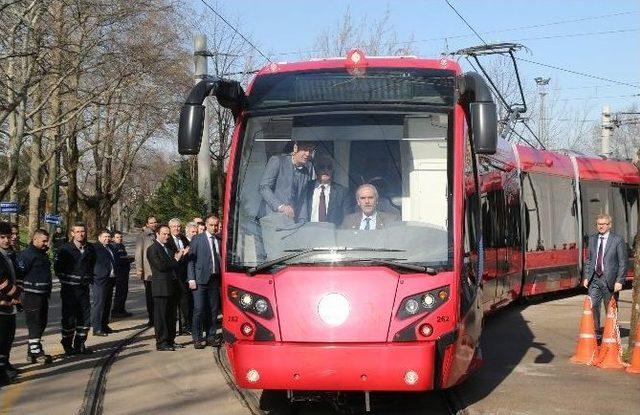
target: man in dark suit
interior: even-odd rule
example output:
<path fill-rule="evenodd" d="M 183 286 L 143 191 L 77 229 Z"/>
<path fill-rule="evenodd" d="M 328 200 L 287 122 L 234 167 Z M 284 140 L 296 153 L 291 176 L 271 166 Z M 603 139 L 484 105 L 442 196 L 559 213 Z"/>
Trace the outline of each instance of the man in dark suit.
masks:
<path fill-rule="evenodd" d="M 206 219 L 206 231 L 194 237 L 191 242 L 189 255 L 188 278 L 189 286 L 192 291 L 194 304 L 192 328 L 192 333 L 195 349 L 203 349 L 206 344 L 216 347 L 220 345 L 221 341 L 220 337 L 216 334 L 218 327 L 217 317 L 220 310 L 220 281 L 221 275 L 220 242 L 216 235 L 218 231 L 220 222 L 217 217 L 213 216 Z M 205 340 L 201 337 L 204 330 Z"/>
<path fill-rule="evenodd" d="M 176 317 L 179 288 L 177 272 L 180 259 L 190 251 L 188 247 L 176 252 L 169 243 L 171 236 L 169 226 L 161 225 L 156 232 L 156 239 L 147 250 L 147 256 L 152 272 L 152 286 L 154 310 L 154 326 L 156 338 L 156 348 L 160 351 L 173 351 L 177 346 L 174 341 L 176 334 Z"/>
<path fill-rule="evenodd" d="M 129 256 L 123 243 L 123 233 L 119 231 L 114 231 L 113 236 L 113 240 L 111 244 L 111 248 L 115 255 L 115 272 L 116 276 L 115 283 L 115 291 L 113 305 L 111 312 L 112 318 L 123 318 L 132 316 L 132 313 L 128 312 L 125 307 L 127 296 L 128 296 L 129 278 L 133 258 Z"/>
<path fill-rule="evenodd" d="M 307 196 L 306 195 L 307 185 L 311 178 L 309 163 L 314 146 L 307 142 L 293 142 L 293 153 L 273 156 L 268 161 L 259 185 L 259 191 L 263 198 L 258 216 L 262 217 L 272 213 L 279 212 L 297 222 L 308 220 Z"/>
<path fill-rule="evenodd" d="M 0 386 L 7 384 L 14 380 L 17 376 L 18 372 L 9 362 L 11 349 L 15 335 L 17 310 L 16 305 L 20 303 L 21 288 L 16 284 L 20 277 L 20 271 L 11 251 L 11 237 L 12 233 L 11 226 L 8 222 L 0 222 Z"/>
<path fill-rule="evenodd" d="M 94 277 L 92 285 L 92 293 L 91 316 L 94 336 L 106 336 L 114 331 L 108 325 L 115 281 L 115 256 L 110 246 L 111 238 L 111 233 L 107 230 L 102 230 L 98 236 L 98 241 L 95 245 L 96 260 L 94 266 Z"/>
<path fill-rule="evenodd" d="M 177 270 L 180 290 L 178 307 L 179 313 L 178 323 L 180 335 L 191 335 L 191 328 L 193 309 L 193 304 L 192 293 L 188 286 L 187 274 L 188 262 L 188 256 L 183 256 L 179 262 L 179 266 Z M 189 242 L 185 236 L 181 233 L 182 225 L 180 219 L 174 218 L 168 222 L 171 234 L 168 244 L 177 252 L 180 250 L 189 246 Z"/>
<path fill-rule="evenodd" d="M 378 200 L 378 196 L 377 189 L 372 184 L 363 184 L 356 190 L 356 200 L 359 207 L 360 211 L 346 216 L 342 224 L 342 228 L 348 229 L 371 230 L 381 229 L 390 223 L 397 221 L 399 219 L 394 214 L 380 211 L 377 210 Z"/>
<path fill-rule="evenodd" d="M 307 192 L 309 199 L 308 203 L 309 209 L 308 215 L 310 222 L 329 222 L 339 226 L 343 221 L 344 216 L 352 212 L 353 200 L 350 196 L 348 189 L 333 181 L 333 167 L 331 161 L 325 157 L 315 159 L 314 167 L 316 174 L 316 180 L 309 182 Z"/>
<path fill-rule="evenodd" d="M 607 214 L 599 214 L 596 219 L 597 233 L 590 236 L 589 241 L 589 255 L 584 269 L 583 286 L 587 288 L 592 301 L 595 328 L 598 338 L 601 338 L 600 327 L 600 305 L 603 301 L 606 309 L 612 296 L 617 299 L 625 278 L 627 270 L 628 256 L 627 245 L 621 237 L 611 232 L 612 218 Z"/>

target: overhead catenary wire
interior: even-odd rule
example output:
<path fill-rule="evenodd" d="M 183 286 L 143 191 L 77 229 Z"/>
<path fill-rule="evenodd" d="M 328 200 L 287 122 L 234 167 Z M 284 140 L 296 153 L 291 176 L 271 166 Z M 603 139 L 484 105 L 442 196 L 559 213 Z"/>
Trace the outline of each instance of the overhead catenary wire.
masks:
<path fill-rule="evenodd" d="M 272 63 L 271 59 L 270 59 L 261 51 L 248 39 L 221 15 L 210 5 L 204 0 L 201 0 L 203 4 L 209 8 L 212 12 L 226 24 L 237 34 L 246 42 L 266 60 L 270 63 Z"/>
<path fill-rule="evenodd" d="M 524 58 L 515 58 L 518 60 L 529 63 L 553 69 L 559 70 L 565 72 L 570 73 L 581 76 L 604 81 L 617 84 L 619 85 L 628 86 L 636 88 L 640 88 L 640 85 L 610 79 L 573 70 L 552 65 L 542 63 L 534 61 Z"/>
<path fill-rule="evenodd" d="M 490 46 L 486 42 L 477 32 L 471 25 L 456 9 L 448 0 L 444 0 L 449 6 L 464 22 L 476 35 L 486 46 Z M 526 128 L 535 139 L 538 143 L 543 150 L 545 147 L 541 140 L 533 131 L 529 126 L 526 121 L 526 119 L 520 119 Z M 517 65 L 515 65 L 515 57 L 510 49 L 509 53 L 513 61 L 516 71 L 516 75 L 518 75 Z M 520 83 L 519 76 L 518 79 L 521 95 L 522 93 L 522 88 Z M 489 79 L 488 80 L 493 86 L 493 82 Z M 478 63 L 477 56 L 474 56 Z M 483 69 L 483 73 L 488 77 Z"/>

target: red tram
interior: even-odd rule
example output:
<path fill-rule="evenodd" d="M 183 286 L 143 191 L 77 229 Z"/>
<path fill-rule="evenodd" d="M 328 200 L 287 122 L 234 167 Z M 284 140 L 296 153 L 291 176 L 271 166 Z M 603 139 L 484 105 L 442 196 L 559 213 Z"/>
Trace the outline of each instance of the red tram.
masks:
<path fill-rule="evenodd" d="M 497 139 L 495 104 L 483 79 L 475 73 L 463 73 L 456 61 L 419 59 L 414 57 L 368 57 L 355 49 L 345 57 L 294 63 L 274 63 L 259 71 L 246 94 L 236 82 L 207 78 L 194 87 L 180 115 L 179 149 L 182 154 L 197 154 L 202 134 L 203 100 L 210 93 L 235 114 L 236 123 L 228 171 L 223 226 L 224 259 L 222 285 L 225 345 L 237 384 L 243 388 L 301 391 L 411 391 L 447 388 L 459 382 L 480 364 L 479 342 L 483 315 L 518 298 L 573 288 L 579 283 L 585 239 L 598 212 L 610 212 L 616 230 L 630 241 L 637 226 L 639 175 L 630 163 L 535 150 Z M 345 215 L 361 215 L 354 195 L 363 182 L 375 185 L 376 210 L 396 219 L 374 230 L 313 219 L 312 208 L 302 209 L 292 217 L 269 204 L 265 192 L 279 185 L 267 172 L 273 159 L 292 160 L 287 166 L 291 190 L 305 171 L 311 183 L 319 174 L 320 162 L 331 164 L 331 186 L 346 189 L 351 199 Z M 310 152 L 299 166 L 294 159 L 299 151 Z M 338 195 L 335 189 L 329 195 L 328 209 Z"/>

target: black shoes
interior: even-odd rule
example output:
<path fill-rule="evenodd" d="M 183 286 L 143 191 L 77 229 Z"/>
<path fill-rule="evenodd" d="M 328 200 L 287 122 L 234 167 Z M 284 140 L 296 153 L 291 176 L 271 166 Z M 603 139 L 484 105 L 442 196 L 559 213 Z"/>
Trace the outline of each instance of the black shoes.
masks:
<path fill-rule="evenodd" d="M 175 348 L 171 346 L 166 345 L 164 346 L 158 346 L 155 348 L 159 351 L 175 351 Z"/>
<path fill-rule="evenodd" d="M 204 349 L 206 347 L 207 343 L 204 341 L 194 341 L 194 348 L 197 349 Z"/>
<path fill-rule="evenodd" d="M 117 332 L 108 326 L 106 326 L 104 330 L 107 334 L 110 334 L 115 332 Z"/>
<path fill-rule="evenodd" d="M 222 339 L 218 336 L 217 336 L 213 338 L 209 338 L 206 340 L 206 344 L 212 347 L 220 347 L 222 343 Z"/>
<path fill-rule="evenodd" d="M 81 355 L 88 355 L 93 353 L 93 350 L 87 347 L 83 344 L 81 345 L 76 345 L 74 348 L 74 354 Z"/>
<path fill-rule="evenodd" d="M 178 332 L 178 335 L 185 336 L 190 336 L 192 335 L 192 331 L 191 333 L 190 329 L 183 329 Z"/>
<path fill-rule="evenodd" d="M 94 331 L 93 334 L 95 336 L 104 337 L 108 336 L 108 333 L 105 331 Z"/>
<path fill-rule="evenodd" d="M 185 346 L 181 344 L 173 343 L 172 346 L 174 349 L 180 349 L 185 348 Z"/>
<path fill-rule="evenodd" d="M 121 310 L 117 311 L 112 311 L 111 313 L 111 317 L 114 318 L 125 318 L 130 317 L 133 315 L 132 313 L 125 310 Z"/>

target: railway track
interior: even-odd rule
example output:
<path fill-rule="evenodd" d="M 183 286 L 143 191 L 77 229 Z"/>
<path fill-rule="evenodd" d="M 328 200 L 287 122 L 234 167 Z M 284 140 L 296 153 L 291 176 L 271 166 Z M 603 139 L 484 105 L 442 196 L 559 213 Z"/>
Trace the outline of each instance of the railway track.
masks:
<path fill-rule="evenodd" d="M 103 403 L 106 390 L 107 376 L 112 365 L 115 361 L 118 354 L 123 348 L 130 344 L 150 328 L 145 326 L 123 339 L 113 348 L 109 352 L 106 356 L 99 360 L 93 369 L 86 387 L 82 405 L 77 413 L 80 415 L 101 415 L 103 412 Z"/>
<path fill-rule="evenodd" d="M 453 415 L 466 415 L 467 413 L 455 391 L 449 390 L 412 395 L 407 393 L 384 393 L 372 395 L 371 412 L 365 412 L 363 405 L 352 405 L 336 406 L 325 401 L 313 402 L 297 402 L 293 405 L 285 405 L 280 408 L 269 411 L 260 409 L 260 402 L 263 397 L 256 392 L 238 388 L 234 381 L 233 376 L 222 347 L 213 352 L 216 365 L 223 374 L 228 387 L 247 409 L 251 415 L 322 415 L 382 414 L 389 415 L 395 414 L 412 415 L 432 414 Z M 418 399 L 407 399 L 408 395 Z"/>

